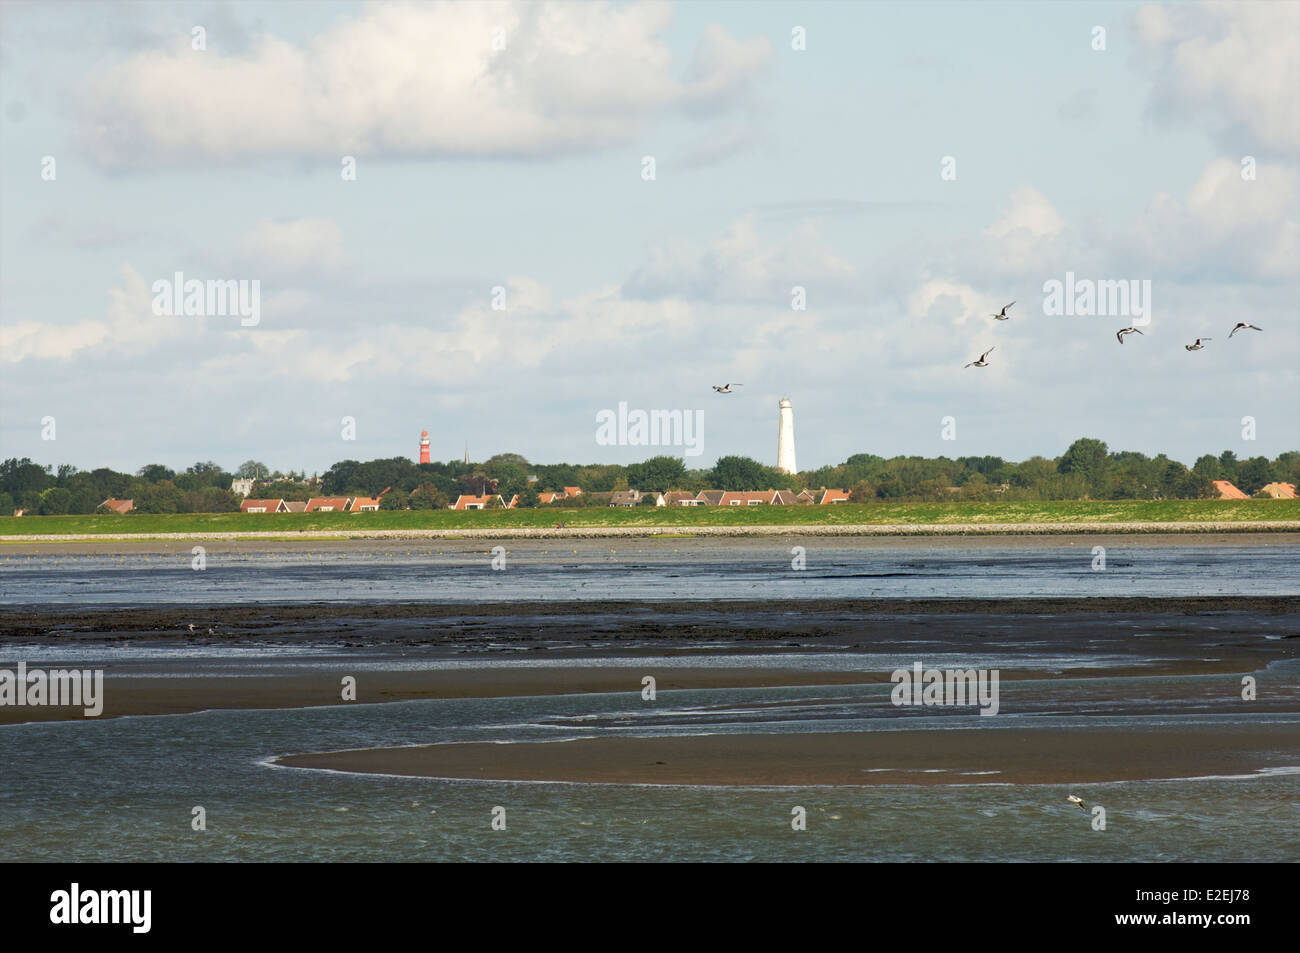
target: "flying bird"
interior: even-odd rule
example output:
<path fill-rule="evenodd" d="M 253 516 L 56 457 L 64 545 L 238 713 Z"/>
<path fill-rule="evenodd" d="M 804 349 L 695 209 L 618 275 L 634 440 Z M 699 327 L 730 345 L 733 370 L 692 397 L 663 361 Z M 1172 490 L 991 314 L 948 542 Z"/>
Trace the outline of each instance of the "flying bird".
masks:
<path fill-rule="evenodd" d="M 1213 340 L 1209 338 L 1197 338 L 1193 344 L 1189 345 L 1185 345 L 1185 349 L 1189 351 L 1196 351 L 1204 348 L 1203 341 Z"/>
<path fill-rule="evenodd" d="M 978 360 L 971 362 L 963 366 L 967 368 L 971 366 L 984 367 L 989 365 L 986 359 L 988 354 L 995 349 L 995 345 L 983 353 Z"/>
<path fill-rule="evenodd" d="M 188 628 L 189 632 L 193 633 L 195 631 L 196 627 L 194 624 L 190 623 L 189 625 L 188 623 Z"/>
<path fill-rule="evenodd" d="M 1133 333 L 1144 334 L 1140 330 L 1134 327 L 1128 327 L 1117 332 L 1116 336 L 1119 343 L 1123 344 L 1125 335 Z"/>
<path fill-rule="evenodd" d="M 1085 801 L 1074 794 L 1067 795 L 1067 800 L 1086 812 Z"/>
<path fill-rule="evenodd" d="M 733 384 L 729 383 L 722 386 L 712 385 L 712 389 L 721 394 L 727 394 L 732 392 L 731 389 L 734 386 L 745 386 L 742 384 Z"/>
<path fill-rule="evenodd" d="M 1014 301 L 1004 306 L 999 313 L 990 315 L 997 320 L 1008 320 L 1009 316 L 1006 311 L 1016 303 Z"/>
<path fill-rule="evenodd" d="M 1242 322 L 1238 322 L 1230 332 L 1229 337 L 1230 339 L 1238 330 L 1251 329 L 1259 331 L 1263 330 L 1252 324 Z"/>

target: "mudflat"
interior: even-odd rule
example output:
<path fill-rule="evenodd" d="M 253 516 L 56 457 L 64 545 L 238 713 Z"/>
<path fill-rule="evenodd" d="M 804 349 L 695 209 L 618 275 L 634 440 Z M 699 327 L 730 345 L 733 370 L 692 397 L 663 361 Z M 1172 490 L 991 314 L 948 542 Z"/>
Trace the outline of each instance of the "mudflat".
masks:
<path fill-rule="evenodd" d="M 584 738 L 557 742 L 465 743 L 289 755 L 275 760 L 281 766 L 408 776 L 484 780 L 683 785 L 768 786 L 1021 783 L 1073 785 L 1113 781 L 1252 774 L 1262 770 L 1297 766 L 1300 761 L 1300 730 L 1294 725 L 1261 725 L 1249 727 L 1201 727 L 1170 729 L 994 729 L 962 731 L 902 730 L 858 732 L 708 735 L 655 737 Z"/>

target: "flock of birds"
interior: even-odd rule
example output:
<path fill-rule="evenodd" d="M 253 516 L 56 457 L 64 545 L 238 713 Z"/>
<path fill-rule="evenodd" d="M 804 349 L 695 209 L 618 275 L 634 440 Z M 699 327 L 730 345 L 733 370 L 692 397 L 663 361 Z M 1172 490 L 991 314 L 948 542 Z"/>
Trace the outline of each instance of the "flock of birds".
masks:
<path fill-rule="evenodd" d="M 977 359 L 966 364 L 963 368 L 976 367 L 985 367 L 989 365 L 988 356 L 997 347 L 991 347 Z M 1247 329 L 1261 331 L 1262 329 L 1252 324 L 1245 322 L 1237 322 L 1228 334 L 1229 339 L 1239 331 Z M 1131 326 L 1120 330 L 1115 334 L 1119 343 L 1123 344 L 1126 335 L 1144 333 L 1137 328 Z M 1004 306 L 999 312 L 989 315 L 996 320 L 1005 321 L 1011 318 L 1007 311 L 1016 303 L 1014 301 Z M 1202 338 L 1198 337 L 1193 344 L 1184 345 L 1186 351 L 1197 351 L 1204 348 L 1204 343 L 1213 339 L 1208 337 Z M 715 387 L 721 393 L 726 393 L 730 391 Z"/>

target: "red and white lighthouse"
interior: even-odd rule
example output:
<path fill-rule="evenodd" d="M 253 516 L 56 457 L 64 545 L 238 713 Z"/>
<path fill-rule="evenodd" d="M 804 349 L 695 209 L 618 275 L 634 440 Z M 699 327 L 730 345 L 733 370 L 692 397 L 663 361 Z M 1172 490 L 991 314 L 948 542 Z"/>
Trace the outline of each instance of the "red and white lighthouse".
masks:
<path fill-rule="evenodd" d="M 419 463 L 430 463 L 430 443 L 427 429 L 421 432 L 420 447 Z"/>

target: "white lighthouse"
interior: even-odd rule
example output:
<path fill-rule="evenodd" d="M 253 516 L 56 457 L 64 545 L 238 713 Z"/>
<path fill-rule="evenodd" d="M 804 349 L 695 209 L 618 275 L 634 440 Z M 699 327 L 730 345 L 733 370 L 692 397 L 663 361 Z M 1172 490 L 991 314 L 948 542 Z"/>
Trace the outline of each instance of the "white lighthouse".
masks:
<path fill-rule="evenodd" d="M 783 397 L 779 403 L 779 423 L 777 469 L 792 474 L 797 473 L 795 453 L 793 416 L 792 405 L 789 397 Z"/>

